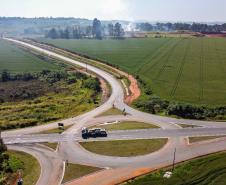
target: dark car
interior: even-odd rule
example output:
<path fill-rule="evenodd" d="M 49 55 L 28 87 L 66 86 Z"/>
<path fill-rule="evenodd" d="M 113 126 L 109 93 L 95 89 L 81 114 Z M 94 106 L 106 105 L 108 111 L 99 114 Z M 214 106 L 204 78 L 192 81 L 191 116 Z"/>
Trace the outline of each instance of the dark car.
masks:
<path fill-rule="evenodd" d="M 88 129 L 87 128 L 83 128 L 82 131 L 82 137 L 83 139 L 87 139 L 88 137 Z"/>
<path fill-rule="evenodd" d="M 82 135 L 83 139 L 93 138 L 100 137 L 107 137 L 107 133 L 105 129 L 95 128 L 91 129 L 83 128 L 82 131 Z"/>

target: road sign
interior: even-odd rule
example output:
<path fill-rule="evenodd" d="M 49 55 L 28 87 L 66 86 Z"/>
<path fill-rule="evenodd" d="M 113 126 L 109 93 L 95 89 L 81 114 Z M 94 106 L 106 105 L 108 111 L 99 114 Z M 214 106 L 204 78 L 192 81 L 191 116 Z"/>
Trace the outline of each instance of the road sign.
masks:
<path fill-rule="evenodd" d="M 62 123 L 58 123 L 58 127 L 64 127 L 64 124 Z"/>

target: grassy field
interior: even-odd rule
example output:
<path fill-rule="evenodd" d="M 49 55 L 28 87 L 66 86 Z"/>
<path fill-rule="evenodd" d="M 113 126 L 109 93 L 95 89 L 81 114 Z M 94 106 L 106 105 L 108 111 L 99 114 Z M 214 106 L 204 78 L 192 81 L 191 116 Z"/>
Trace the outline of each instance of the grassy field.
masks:
<path fill-rule="evenodd" d="M 109 131 L 114 130 L 129 130 L 144 129 L 148 129 L 159 128 L 159 127 L 152 124 L 143 123 L 139 122 L 134 122 L 130 121 L 132 122 L 123 122 L 115 124 L 103 125 L 98 126 L 98 128 L 103 128 Z"/>
<path fill-rule="evenodd" d="M 192 143 L 204 141 L 208 140 L 215 139 L 223 137 L 224 136 L 204 136 L 202 137 L 189 137 L 189 142 Z"/>
<path fill-rule="evenodd" d="M 54 150 L 56 150 L 58 145 L 58 143 L 41 143 L 44 145 Z"/>
<path fill-rule="evenodd" d="M 112 108 L 103 113 L 98 116 L 98 117 L 105 116 L 119 115 L 123 115 L 122 111 L 118 109 L 114 108 Z"/>
<path fill-rule="evenodd" d="M 137 74 L 150 85 L 154 93 L 163 98 L 169 100 L 173 100 L 196 104 L 219 105 L 226 105 L 226 100 L 225 96 L 226 88 L 225 84 L 226 80 L 226 44 L 225 39 L 221 38 L 148 38 L 144 39 L 108 40 L 104 40 L 100 41 L 96 40 L 56 40 L 40 39 L 40 40 L 74 51 L 89 55 L 119 66 L 120 68 L 133 74 Z"/>
<path fill-rule="evenodd" d="M 76 164 L 67 164 L 65 168 L 65 172 L 63 182 L 64 183 L 75 179 L 89 174 L 92 173 L 93 173 L 100 170 L 100 168 L 93 167 L 87 166 Z"/>
<path fill-rule="evenodd" d="M 94 101 L 94 98 L 100 96 L 95 95 L 94 91 L 90 89 L 84 88 L 83 89 L 81 79 L 75 83 L 70 85 L 60 82 L 56 84 L 58 88 L 62 88 L 57 92 L 50 92 L 39 97 L 35 98 L 31 100 L 24 100 L 16 102 L 8 102 L 0 103 L 0 126 L 2 130 L 30 126 L 38 125 L 51 122 L 78 115 L 87 111 L 88 111 L 97 106 Z"/>
<path fill-rule="evenodd" d="M 13 170 L 14 174 L 10 175 L 8 180 L 9 182 L 13 182 L 15 179 L 17 170 L 20 170 L 21 172 L 24 183 L 24 185 L 35 185 L 40 175 L 41 170 L 38 161 L 32 156 L 28 154 L 21 152 L 10 151 L 6 153 L 8 153 L 10 158 L 9 162 L 10 166 Z"/>
<path fill-rule="evenodd" d="M 60 134 L 64 132 L 65 130 L 69 129 L 72 125 L 68 126 L 66 126 L 62 129 L 63 128 L 57 128 L 53 129 L 40 132 L 38 133 L 41 134 L 56 134 L 56 133 Z"/>
<path fill-rule="evenodd" d="M 201 126 L 192 125 L 182 124 L 181 124 L 177 124 L 183 128 L 196 128 Z"/>
<path fill-rule="evenodd" d="M 34 72 L 41 71 L 45 69 L 53 70 L 55 69 L 59 69 L 59 66 L 53 64 L 53 62 L 42 59 L 37 56 L 36 56 L 17 47 L 6 41 L 0 39 L 0 72 L 3 70 L 7 70 L 11 72 L 11 73 L 30 72 Z"/>
<path fill-rule="evenodd" d="M 226 183 L 226 162 L 225 164 L 226 157 L 226 153 L 218 153 L 220 154 L 215 154 L 185 162 L 177 166 L 174 172 L 174 174 L 171 179 L 166 179 L 162 178 L 165 171 L 169 171 L 166 169 L 162 170 L 137 179 L 133 181 L 129 182 L 123 185 L 225 185 Z"/>
<path fill-rule="evenodd" d="M 115 141 L 104 141 L 80 143 L 84 148 L 94 153 L 100 154 L 103 155 L 112 156 L 127 157 L 143 155 L 151 153 L 158 150 L 163 147 L 166 143 L 168 139 L 152 139 L 150 140 L 143 140 Z"/>

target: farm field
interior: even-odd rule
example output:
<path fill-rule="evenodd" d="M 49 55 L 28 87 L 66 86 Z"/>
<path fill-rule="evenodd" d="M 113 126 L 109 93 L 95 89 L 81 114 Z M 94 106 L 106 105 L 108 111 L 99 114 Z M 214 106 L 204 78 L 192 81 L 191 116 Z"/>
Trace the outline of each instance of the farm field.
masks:
<path fill-rule="evenodd" d="M 148 83 L 154 93 L 164 99 L 195 104 L 212 105 L 226 105 L 226 88 L 225 84 L 226 80 L 226 43 L 224 38 L 146 38 L 144 39 L 109 40 L 104 40 L 100 41 L 96 40 L 63 40 L 39 39 L 39 41 L 50 43 L 62 48 L 64 48 L 91 56 L 108 62 L 109 63 L 119 66 L 121 69 L 140 76 L 144 81 Z"/>
<path fill-rule="evenodd" d="M 7 70 L 12 73 L 29 72 L 36 72 L 41 71 L 45 69 L 53 70 L 59 68 L 59 66 L 53 64 L 53 62 L 47 61 L 40 58 L 15 46 L 8 42 L 0 39 L 0 74 L 2 70 Z"/>

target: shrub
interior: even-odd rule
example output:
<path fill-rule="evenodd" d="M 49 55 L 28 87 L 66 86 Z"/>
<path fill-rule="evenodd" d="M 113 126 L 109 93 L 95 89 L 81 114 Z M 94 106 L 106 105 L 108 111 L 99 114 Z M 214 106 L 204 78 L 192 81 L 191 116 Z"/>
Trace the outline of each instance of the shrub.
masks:
<path fill-rule="evenodd" d="M 96 78 L 88 78 L 87 80 L 83 81 L 83 86 L 84 88 L 88 88 L 93 90 L 97 92 L 100 92 L 101 90 L 100 83 L 98 79 Z"/>

